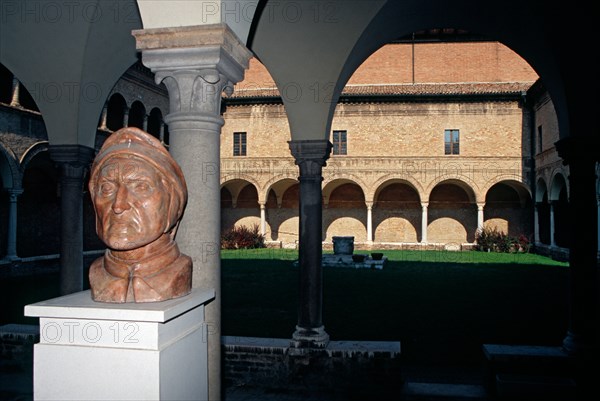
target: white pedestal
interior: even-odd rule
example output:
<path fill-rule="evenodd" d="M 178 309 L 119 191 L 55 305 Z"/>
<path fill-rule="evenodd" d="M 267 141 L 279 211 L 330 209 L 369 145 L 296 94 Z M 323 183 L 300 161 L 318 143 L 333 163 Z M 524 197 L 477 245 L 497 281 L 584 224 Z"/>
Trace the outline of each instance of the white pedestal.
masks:
<path fill-rule="evenodd" d="M 215 296 L 214 290 L 203 290 L 195 289 L 187 296 L 162 302 L 114 304 L 93 302 L 89 290 L 25 306 L 25 316 L 40 317 L 40 342 L 34 345 L 34 400 L 208 400 L 207 339 L 207 328 L 204 318 L 204 305 Z"/>

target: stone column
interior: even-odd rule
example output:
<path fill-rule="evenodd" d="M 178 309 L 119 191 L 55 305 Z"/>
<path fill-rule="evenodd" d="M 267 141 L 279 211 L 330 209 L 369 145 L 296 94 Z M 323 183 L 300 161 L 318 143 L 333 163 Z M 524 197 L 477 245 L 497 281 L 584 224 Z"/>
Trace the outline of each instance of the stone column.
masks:
<path fill-rule="evenodd" d="M 422 209 L 422 220 L 421 224 L 422 226 L 422 230 L 421 243 L 423 244 L 427 244 L 428 240 L 427 230 L 428 226 L 428 202 L 423 202 L 421 203 Z"/>
<path fill-rule="evenodd" d="M 164 139 L 165 129 L 165 125 L 163 121 L 161 121 L 160 126 L 159 139 L 162 144 L 165 144 Z"/>
<path fill-rule="evenodd" d="M 60 171 L 61 223 L 60 241 L 61 245 L 60 256 L 60 286 L 61 294 L 69 294 L 83 290 L 83 196 L 84 176 L 95 154 L 94 149 L 79 145 L 51 145 L 49 149 L 51 158 L 57 163 Z"/>
<path fill-rule="evenodd" d="M 11 99 L 10 106 L 15 107 L 19 107 L 20 105 L 20 84 L 19 80 L 15 77 L 13 77 L 12 90 L 12 95 Z"/>
<path fill-rule="evenodd" d="M 372 201 L 368 201 L 367 203 L 366 201 L 367 213 L 367 242 L 372 245 L 373 240 L 372 219 L 372 213 L 373 203 Z"/>
<path fill-rule="evenodd" d="M 143 128 L 142 126 L 143 131 L 147 132 L 148 128 L 148 115 L 145 114 L 143 117 Z"/>
<path fill-rule="evenodd" d="M 99 129 L 103 130 L 107 130 L 107 106 L 106 104 L 103 108 L 101 116 L 101 121 Z"/>
<path fill-rule="evenodd" d="M 555 225 L 554 210 L 554 206 L 556 203 L 556 201 L 549 201 L 550 209 L 550 244 L 551 248 L 556 247 L 555 238 Z"/>
<path fill-rule="evenodd" d="M 295 159 L 295 163 L 299 166 L 300 198 L 299 207 L 299 286 L 298 323 L 292 339 L 292 346 L 299 348 L 321 348 L 326 346 L 329 340 L 329 336 L 325 331 L 322 320 L 322 180 L 322 170 L 331 152 L 332 144 L 326 140 L 291 140 L 289 144 L 291 152 Z"/>
<path fill-rule="evenodd" d="M 126 106 L 125 107 L 123 119 L 123 127 L 128 127 L 129 121 L 129 116 L 130 108 Z"/>
<path fill-rule="evenodd" d="M 477 203 L 477 230 L 482 230 L 484 226 L 484 209 L 485 203 Z"/>
<path fill-rule="evenodd" d="M 534 244 L 540 244 L 540 238 L 539 219 L 539 213 L 540 203 L 536 201 L 534 208 Z"/>
<path fill-rule="evenodd" d="M 164 82 L 169 92 L 170 112 L 165 118 L 170 130 L 169 150 L 182 169 L 188 183 L 188 204 L 176 239 L 182 251 L 193 259 L 193 287 L 214 288 L 217 297 L 206 306 L 206 320 L 208 327 L 209 400 L 221 400 L 221 330 L 220 212 L 220 132 L 224 121 L 221 115 L 221 97 L 224 90 L 231 91 L 235 83 L 241 81 L 248 64 L 251 54 L 225 23 L 211 25 L 133 30 L 138 50 L 142 51 L 142 62 L 154 72 L 157 83 Z"/>
<path fill-rule="evenodd" d="M 266 236 L 266 230 L 267 232 L 266 225 L 266 206 L 265 202 L 259 202 L 260 210 L 260 229 L 261 235 Z"/>
<path fill-rule="evenodd" d="M 593 356 L 598 349 L 598 281 L 597 248 L 598 242 L 597 233 L 598 209 L 595 182 L 596 184 L 595 165 L 599 156 L 597 152 L 589 152 L 589 149 L 599 149 L 600 141 L 598 137 L 594 139 L 570 137 L 557 142 L 556 146 L 559 156 L 563 159 L 563 163 L 569 166 L 569 209 L 568 224 L 570 244 L 569 260 L 570 266 L 570 320 L 567 335 L 563 342 L 564 349 L 572 355 L 580 358 L 587 358 Z"/>
<path fill-rule="evenodd" d="M 7 245 L 7 249 L 6 260 L 18 260 L 19 258 L 17 254 L 17 206 L 18 196 L 22 194 L 23 190 L 20 188 L 12 188 L 7 190 L 9 197 L 8 214 Z"/>

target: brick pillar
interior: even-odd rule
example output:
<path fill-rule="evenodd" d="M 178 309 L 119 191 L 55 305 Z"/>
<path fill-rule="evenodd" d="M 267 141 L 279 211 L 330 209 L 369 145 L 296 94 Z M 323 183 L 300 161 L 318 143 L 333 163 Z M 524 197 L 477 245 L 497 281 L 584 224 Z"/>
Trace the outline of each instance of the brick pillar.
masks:
<path fill-rule="evenodd" d="M 61 226 L 60 239 L 61 244 L 60 259 L 60 286 L 61 294 L 69 294 L 83 290 L 83 190 L 85 174 L 95 154 L 94 149 L 79 145 L 50 145 L 49 150 L 51 159 L 57 163 L 60 172 Z"/>
<path fill-rule="evenodd" d="M 300 194 L 299 215 L 299 289 L 298 321 L 291 345 L 297 348 L 318 348 L 325 347 L 329 340 L 329 336 L 325 331 L 322 320 L 322 187 L 322 169 L 325 165 L 331 151 L 332 145 L 328 140 L 291 140 L 289 144 L 291 152 L 299 169 Z"/>
<path fill-rule="evenodd" d="M 234 84 L 242 80 L 252 54 L 239 40 L 226 24 L 140 30 L 133 31 L 137 44 L 137 49 L 142 51 L 142 62 L 154 72 L 157 82 L 164 82 L 169 92 L 170 112 L 164 119 L 169 126 L 169 150 L 182 169 L 188 183 L 188 203 L 178 232 L 177 241 L 182 252 L 190 256 L 193 262 L 193 287 L 214 288 L 217 297 L 206 306 L 206 321 L 209 326 L 208 340 L 209 400 L 221 400 L 221 282 L 220 259 L 220 134 L 224 121 L 221 115 L 221 97 L 224 90 L 232 91 Z"/>

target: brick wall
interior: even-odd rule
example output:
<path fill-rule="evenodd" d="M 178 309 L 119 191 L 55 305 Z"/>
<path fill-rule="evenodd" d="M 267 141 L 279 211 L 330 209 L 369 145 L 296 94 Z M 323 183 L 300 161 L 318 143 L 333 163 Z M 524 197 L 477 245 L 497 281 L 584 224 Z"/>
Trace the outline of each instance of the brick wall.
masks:
<path fill-rule="evenodd" d="M 478 42 L 472 43 L 460 42 L 448 43 L 418 43 L 414 45 L 414 59 L 412 45 L 408 43 L 386 45 L 375 52 L 357 69 L 349 81 L 350 84 L 412 83 L 414 74 L 414 82 L 422 83 L 439 82 L 496 82 L 535 81 L 538 77 L 534 70 L 521 58 L 509 48 L 497 42 Z M 274 86 L 273 79 L 263 65 L 255 59 L 252 59 L 244 81 L 238 84 L 236 88 L 266 88 Z"/>

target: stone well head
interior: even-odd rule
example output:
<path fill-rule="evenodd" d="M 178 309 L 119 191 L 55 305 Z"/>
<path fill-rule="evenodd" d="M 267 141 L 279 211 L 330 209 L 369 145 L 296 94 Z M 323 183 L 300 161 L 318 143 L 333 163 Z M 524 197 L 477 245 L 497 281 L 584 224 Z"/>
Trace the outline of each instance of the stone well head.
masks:
<path fill-rule="evenodd" d="M 354 236 L 332 236 L 334 254 L 339 255 L 352 255 L 354 250 Z"/>

